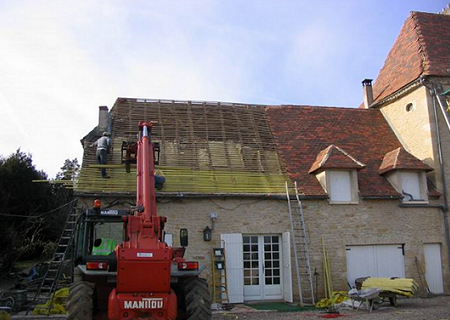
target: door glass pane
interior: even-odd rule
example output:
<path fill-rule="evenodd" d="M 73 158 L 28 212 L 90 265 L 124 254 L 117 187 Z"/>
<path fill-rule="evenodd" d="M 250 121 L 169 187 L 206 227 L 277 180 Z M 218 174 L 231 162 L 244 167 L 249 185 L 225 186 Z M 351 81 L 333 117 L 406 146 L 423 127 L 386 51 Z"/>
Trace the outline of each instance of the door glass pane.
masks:
<path fill-rule="evenodd" d="M 248 286 L 253 285 L 259 285 L 259 275 L 260 277 L 259 270 L 260 265 L 259 262 L 258 241 L 258 237 L 252 236 L 243 236 L 243 249 L 244 271 L 244 285 Z"/>
<path fill-rule="evenodd" d="M 280 268 L 279 270 L 280 264 L 280 253 L 279 236 L 265 236 L 264 239 L 264 283 L 267 285 L 279 285 L 281 281 Z"/>

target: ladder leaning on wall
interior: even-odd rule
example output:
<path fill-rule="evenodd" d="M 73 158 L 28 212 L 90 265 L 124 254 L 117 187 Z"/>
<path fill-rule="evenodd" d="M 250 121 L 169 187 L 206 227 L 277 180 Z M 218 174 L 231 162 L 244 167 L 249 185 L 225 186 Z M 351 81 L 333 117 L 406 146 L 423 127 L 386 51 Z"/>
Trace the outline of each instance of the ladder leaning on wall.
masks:
<path fill-rule="evenodd" d="M 225 248 L 214 248 L 212 252 L 212 264 L 213 296 L 213 302 L 219 303 L 225 305 L 230 303 L 228 295 L 226 267 L 226 259 Z"/>
<path fill-rule="evenodd" d="M 295 262 L 295 266 L 299 295 L 300 305 L 309 304 L 314 305 L 315 303 L 313 287 L 313 280 L 311 271 L 310 260 L 309 247 L 307 239 L 307 232 L 303 213 L 302 204 L 300 200 L 296 181 L 294 184 L 295 192 L 295 199 L 291 200 L 288 183 L 286 181 L 286 193 L 288 204 L 291 227 L 291 236 L 293 245 Z"/>

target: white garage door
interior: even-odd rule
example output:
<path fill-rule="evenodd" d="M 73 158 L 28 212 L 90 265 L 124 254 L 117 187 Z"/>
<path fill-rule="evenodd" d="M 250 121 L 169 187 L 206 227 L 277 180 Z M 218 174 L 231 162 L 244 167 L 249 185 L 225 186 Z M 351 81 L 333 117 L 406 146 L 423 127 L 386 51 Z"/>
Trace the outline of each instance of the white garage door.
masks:
<path fill-rule="evenodd" d="M 372 277 L 389 278 L 394 277 L 405 278 L 404 249 L 404 245 L 375 245 L 371 246 L 347 246 L 346 250 L 347 262 L 347 276 L 348 282 L 351 286 L 355 286 L 355 279 L 368 276 Z"/>

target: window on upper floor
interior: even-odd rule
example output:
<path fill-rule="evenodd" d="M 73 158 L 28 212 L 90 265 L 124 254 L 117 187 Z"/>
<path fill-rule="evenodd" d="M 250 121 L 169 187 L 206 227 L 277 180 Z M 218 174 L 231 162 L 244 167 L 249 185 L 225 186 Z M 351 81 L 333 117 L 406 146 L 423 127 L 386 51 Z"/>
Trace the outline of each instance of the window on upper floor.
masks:
<path fill-rule="evenodd" d="M 418 202 L 428 201 L 427 192 L 426 178 L 425 173 L 421 172 L 412 172 L 404 171 L 399 173 L 399 183 L 401 187 L 401 192 L 403 196 L 403 203 L 414 202 Z"/>
<path fill-rule="evenodd" d="M 331 171 L 327 174 L 329 174 L 329 192 L 330 200 L 334 202 L 352 202 L 352 192 L 351 173 L 348 171 Z"/>
<path fill-rule="evenodd" d="M 385 176 L 391 184 L 396 190 L 396 191 L 402 195 L 402 202 L 405 204 L 410 204 L 420 202 L 428 202 L 428 190 L 426 177 L 426 173 L 422 171 L 417 171 L 395 170 L 397 171 L 392 171 Z"/>
<path fill-rule="evenodd" d="M 405 204 L 424 203 L 428 202 L 428 189 L 426 173 L 433 170 L 432 168 L 408 152 L 403 147 L 399 147 L 387 153 L 386 153 L 379 168 L 379 174 L 384 176 L 401 196 L 402 202 Z"/>
<path fill-rule="evenodd" d="M 354 203 L 358 203 L 358 194 L 357 171 L 355 170 L 348 171 L 340 170 L 331 170 L 327 172 L 328 176 L 328 182 L 329 186 L 328 190 L 330 198 L 330 203 L 339 203 L 343 204 Z"/>
<path fill-rule="evenodd" d="M 329 200 L 330 204 L 358 204 L 358 195 L 357 172 L 356 170 L 326 170 L 316 175 L 322 186 L 329 196 Z"/>

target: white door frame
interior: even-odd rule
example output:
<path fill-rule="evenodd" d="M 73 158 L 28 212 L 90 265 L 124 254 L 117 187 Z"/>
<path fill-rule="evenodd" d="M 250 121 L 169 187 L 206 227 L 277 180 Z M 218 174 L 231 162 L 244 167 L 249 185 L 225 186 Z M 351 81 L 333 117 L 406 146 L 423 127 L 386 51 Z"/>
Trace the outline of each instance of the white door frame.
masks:
<path fill-rule="evenodd" d="M 226 259 L 227 276 L 228 292 L 230 303 L 240 303 L 244 302 L 244 279 L 243 256 L 243 235 L 240 233 L 236 233 L 232 234 L 221 234 L 222 245 L 225 249 Z M 281 295 L 276 299 L 283 299 L 288 302 L 293 302 L 292 291 L 292 277 L 290 249 L 290 232 L 286 232 L 282 234 L 266 234 L 271 236 L 275 235 L 279 236 L 280 272 L 281 279 L 280 283 L 281 289 Z"/>
<path fill-rule="evenodd" d="M 282 238 L 279 234 L 253 234 L 247 235 L 243 235 L 244 281 L 244 301 L 283 300 L 283 295 Z"/>

